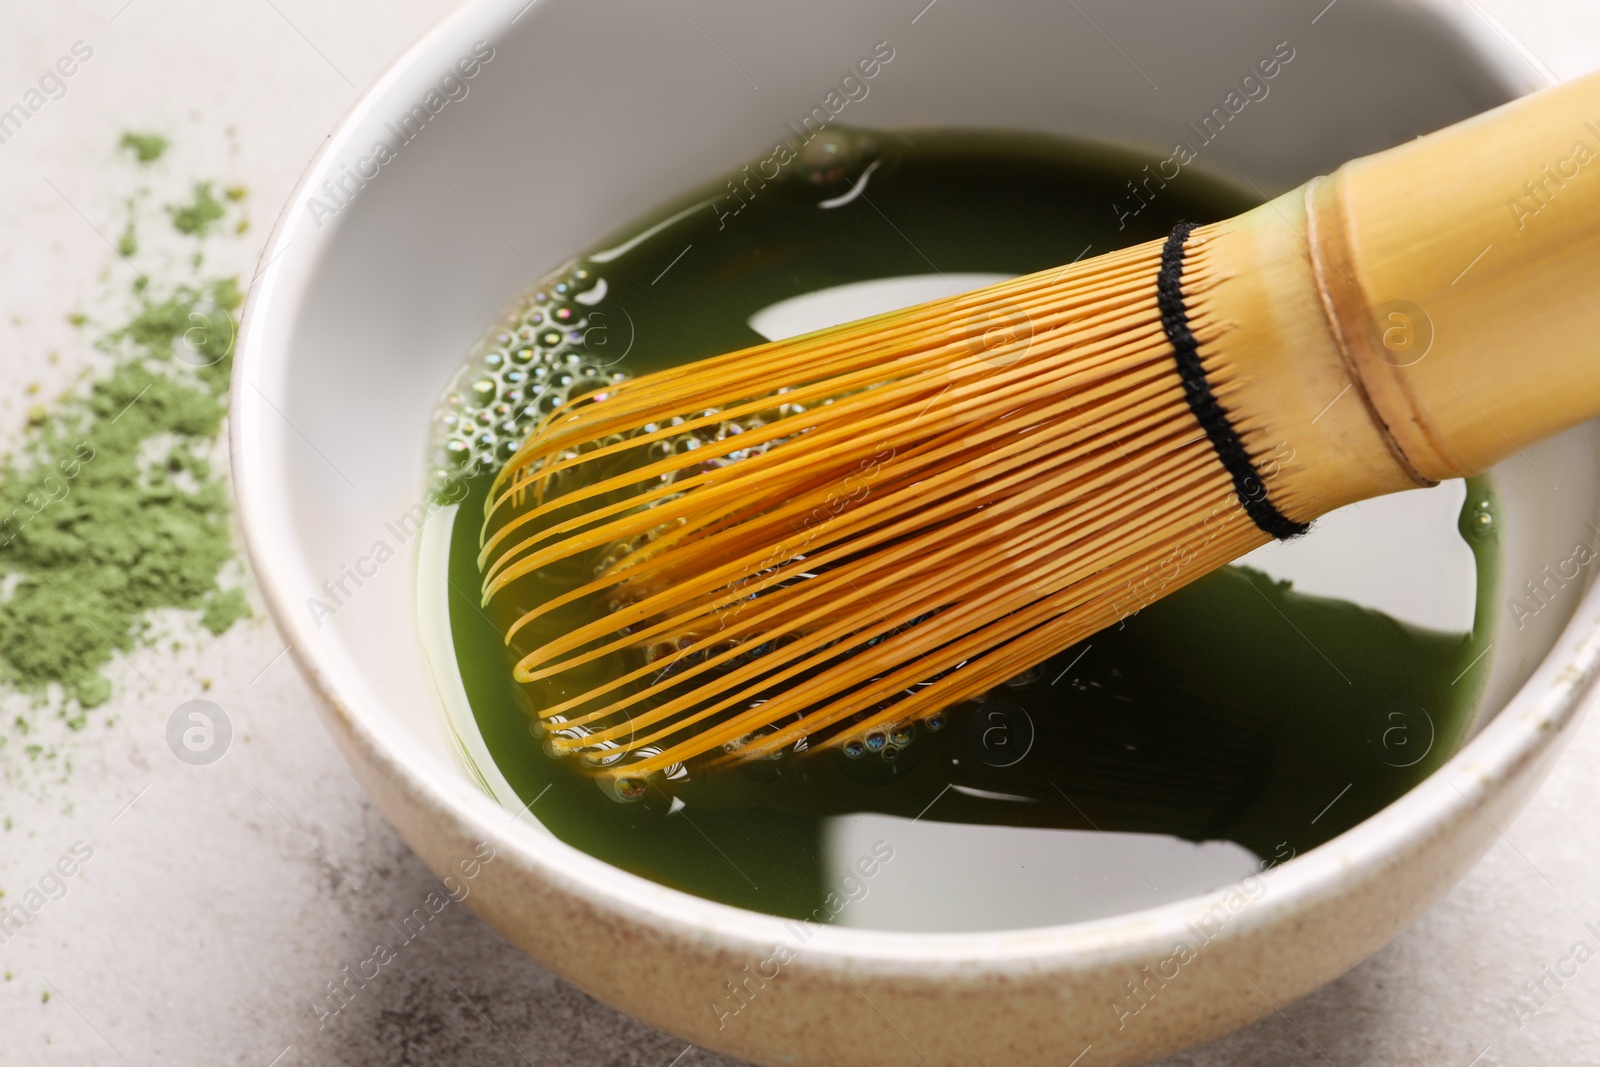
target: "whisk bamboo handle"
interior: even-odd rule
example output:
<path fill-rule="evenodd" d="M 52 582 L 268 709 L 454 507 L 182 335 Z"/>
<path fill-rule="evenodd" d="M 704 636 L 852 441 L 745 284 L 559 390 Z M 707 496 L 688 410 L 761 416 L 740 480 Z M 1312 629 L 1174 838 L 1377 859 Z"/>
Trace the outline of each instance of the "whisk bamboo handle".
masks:
<path fill-rule="evenodd" d="M 1522 446 L 1600 413 L 1600 75 L 1593 75 L 1520 100 L 1392 150 L 1349 163 L 1306 191 L 1311 260 L 1353 377 L 1414 472 L 1431 481 L 1479 472 Z"/>
<path fill-rule="evenodd" d="M 1229 403 L 1245 446 L 1271 481 L 1270 497 L 1286 517 L 1300 523 L 1354 501 L 1484 470 L 1530 443 L 1600 414 L 1600 79 L 1599 73 L 1519 100 L 1412 142 L 1358 161 L 1233 219 L 1197 231 L 1189 240 L 1197 334 L 1209 374 L 1235 393 Z"/>

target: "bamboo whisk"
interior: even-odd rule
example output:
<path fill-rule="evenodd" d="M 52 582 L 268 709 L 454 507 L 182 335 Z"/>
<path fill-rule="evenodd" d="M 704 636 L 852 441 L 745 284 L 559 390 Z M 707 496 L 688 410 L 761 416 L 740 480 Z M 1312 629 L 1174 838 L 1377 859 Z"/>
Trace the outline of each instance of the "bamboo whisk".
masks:
<path fill-rule="evenodd" d="M 946 707 L 978 695 L 1274 537 L 1293 536 L 1316 516 L 1355 500 L 1479 471 L 1528 443 L 1600 412 L 1600 351 L 1589 308 L 1600 287 L 1600 167 L 1585 169 L 1600 143 L 1600 81 L 1589 77 L 1338 170 L 1233 220 L 915 308 L 621 382 L 554 412 L 496 477 L 487 507 L 482 554 L 484 600 L 506 610 L 518 681 L 538 684 L 550 751 L 577 754 L 625 800 L 641 796 L 652 773 L 830 746 L 891 757 L 921 729 L 941 729 Z M 552 613 L 581 621 L 541 644 L 532 625 Z"/>

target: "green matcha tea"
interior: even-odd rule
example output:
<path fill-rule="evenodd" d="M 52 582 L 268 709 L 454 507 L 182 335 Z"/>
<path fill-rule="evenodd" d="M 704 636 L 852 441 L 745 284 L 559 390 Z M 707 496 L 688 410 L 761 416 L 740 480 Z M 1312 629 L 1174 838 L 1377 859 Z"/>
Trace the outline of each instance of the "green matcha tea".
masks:
<path fill-rule="evenodd" d="M 1478 608 L 1470 633 L 1426 630 L 1354 603 L 1303 594 L 1255 569 L 1235 565 L 1203 579 L 877 751 L 794 752 L 720 772 L 678 773 L 632 803 L 621 803 L 573 760 L 547 756 L 536 712 L 596 679 L 515 683 L 500 609 L 480 607 L 477 556 L 489 480 L 543 412 L 612 381 L 885 309 L 850 301 L 887 299 L 867 283 L 898 278 L 917 301 L 1164 236 L 1175 222 L 1228 218 L 1258 201 L 1197 171 L 1154 190 L 1137 216 L 1117 209 L 1149 159 L 1052 139 L 964 133 L 873 134 L 851 131 L 819 135 L 775 176 L 749 169 L 620 232 L 530 291 L 472 353 L 440 404 L 433 484 L 459 506 L 441 511 L 429 536 L 446 547 L 422 567 L 423 601 L 447 604 L 448 626 L 428 629 L 441 692 L 463 692 L 471 720 L 494 766 L 478 769 L 486 787 L 570 844 L 621 868 L 704 897 L 783 916 L 894 929 L 994 929 L 1087 919 L 1194 895 L 1316 846 L 1380 810 L 1438 766 L 1462 742 L 1485 677 L 1495 521 L 1486 485 L 1470 484 L 1458 531 L 1476 559 Z M 540 620 L 529 641 L 542 642 L 577 621 L 558 613 Z M 580 570 L 545 577 L 540 596 L 588 579 Z"/>

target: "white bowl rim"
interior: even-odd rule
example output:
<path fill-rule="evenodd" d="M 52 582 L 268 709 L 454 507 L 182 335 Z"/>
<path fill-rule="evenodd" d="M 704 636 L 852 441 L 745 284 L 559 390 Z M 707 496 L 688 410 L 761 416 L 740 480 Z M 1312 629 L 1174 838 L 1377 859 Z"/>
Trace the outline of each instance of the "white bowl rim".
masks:
<path fill-rule="evenodd" d="M 464 840 L 489 840 L 514 862 L 574 891 L 612 916 L 703 945 L 709 936 L 729 951 L 759 951 L 793 938 L 794 920 L 715 902 L 638 877 L 506 818 L 506 811 L 402 729 L 389 727 L 361 707 L 362 685 L 320 655 L 309 618 L 275 580 L 285 548 L 267 535 L 268 501 L 258 498 L 254 473 L 270 460 L 252 426 L 267 413 L 246 394 L 245 385 L 256 380 L 266 347 L 264 313 L 287 266 L 315 257 L 340 228 L 307 229 L 307 202 L 324 176 L 322 169 L 402 75 L 471 26 L 505 26 L 527 0 L 469 0 L 415 41 L 357 98 L 313 157 L 274 225 L 250 289 L 239 333 L 231 388 L 230 453 L 242 537 L 268 607 L 304 677 L 321 699 L 327 726 L 400 784 L 408 795 L 448 819 Z M 1588 589 L 1552 649 L 1524 685 L 1479 733 L 1416 787 L 1354 828 L 1270 870 L 1272 886 L 1232 928 L 1270 924 L 1338 893 L 1349 872 L 1407 853 L 1454 820 L 1476 812 L 1495 781 L 1504 780 L 1565 742 L 1600 677 L 1600 588 Z M 1138 948 L 1164 953 L 1196 913 L 1222 903 L 1235 884 L 1208 893 L 1103 918 L 1036 928 L 970 932 L 904 932 L 812 925 L 797 964 L 817 970 L 896 975 L 958 968 L 965 979 L 1069 969 Z M 1510 87 L 1532 70 L 1549 85 L 1559 80 L 1530 50 L 1471 0 L 1388 0 L 1433 15 L 1476 45 L 1483 66 Z"/>

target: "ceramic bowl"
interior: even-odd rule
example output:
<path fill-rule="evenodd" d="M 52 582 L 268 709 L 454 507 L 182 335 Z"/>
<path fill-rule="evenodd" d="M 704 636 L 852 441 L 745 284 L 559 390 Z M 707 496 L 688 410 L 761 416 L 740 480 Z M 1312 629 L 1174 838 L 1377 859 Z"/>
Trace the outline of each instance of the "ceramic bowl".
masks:
<path fill-rule="evenodd" d="M 465 352 L 513 293 L 619 224 L 751 158 L 812 110 L 879 41 L 894 52 L 847 121 L 882 128 L 937 125 L 1028 130 L 1109 141 L 1168 154 L 1175 139 L 1281 43 L 1295 54 L 1262 100 L 1205 149 L 1205 166 L 1275 194 L 1343 162 L 1485 109 L 1546 83 L 1540 67 L 1466 4 L 1387 0 L 1285 5 L 1277 0 L 1147 0 L 1062 4 L 1033 0 L 813 0 L 806 4 L 701 0 L 472 0 L 417 43 L 364 94 L 314 159 L 278 223 L 253 286 L 237 350 L 231 434 L 241 522 L 260 585 L 354 772 L 411 847 L 442 877 L 474 865 L 470 905 L 515 944 L 589 993 L 685 1040 L 763 1064 L 1119 1064 L 1139 1061 L 1227 1033 L 1311 992 L 1376 950 L 1462 876 L 1539 782 L 1572 729 L 1600 660 L 1600 604 L 1572 581 L 1520 628 L 1504 617 L 1485 709 L 1472 739 L 1437 773 L 1381 813 L 1243 886 L 1096 921 L 1001 932 L 920 934 L 824 927 L 797 933 L 793 923 L 690 896 L 616 869 L 556 840 L 531 817 L 499 805 L 463 762 L 418 640 L 413 509 L 424 499 L 423 458 L 433 403 Z M 1500 601 L 1589 541 L 1600 477 L 1595 429 L 1583 427 L 1528 453 L 1556 494 L 1520 458 L 1496 472 L 1506 515 Z M 1133 1020 L 1113 1007 L 1203 919 L 1227 920 Z M 311 607 L 351 567 L 362 573 L 333 613 Z M 732 1020 L 714 1007 L 737 982 L 751 1003 Z M 749 981 L 781 944 L 791 950 L 775 978 Z"/>

